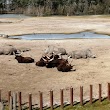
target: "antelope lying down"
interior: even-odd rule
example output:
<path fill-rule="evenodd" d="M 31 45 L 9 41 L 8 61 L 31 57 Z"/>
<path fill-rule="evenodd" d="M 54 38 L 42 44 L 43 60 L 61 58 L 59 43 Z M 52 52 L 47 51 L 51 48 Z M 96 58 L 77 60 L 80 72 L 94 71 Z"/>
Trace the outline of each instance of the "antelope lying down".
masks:
<path fill-rule="evenodd" d="M 34 59 L 30 57 L 24 57 L 20 55 L 16 55 L 15 58 L 18 62 L 19 63 L 33 63 L 34 61 Z"/>

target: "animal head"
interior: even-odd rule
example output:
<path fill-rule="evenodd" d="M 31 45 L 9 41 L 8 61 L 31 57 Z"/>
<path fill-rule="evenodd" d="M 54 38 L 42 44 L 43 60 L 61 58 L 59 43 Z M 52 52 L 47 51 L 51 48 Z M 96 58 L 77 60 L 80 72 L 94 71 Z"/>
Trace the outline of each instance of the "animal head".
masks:
<path fill-rule="evenodd" d="M 96 55 L 95 54 L 90 57 L 92 58 L 96 58 Z"/>
<path fill-rule="evenodd" d="M 21 54 L 15 54 L 15 59 L 22 57 Z"/>

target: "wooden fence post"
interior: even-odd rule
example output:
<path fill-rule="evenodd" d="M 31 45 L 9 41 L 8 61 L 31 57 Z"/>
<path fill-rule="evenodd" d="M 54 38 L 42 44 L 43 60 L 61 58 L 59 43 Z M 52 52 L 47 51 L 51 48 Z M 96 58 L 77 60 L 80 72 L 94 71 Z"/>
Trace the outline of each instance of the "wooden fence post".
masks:
<path fill-rule="evenodd" d="M 15 93 L 13 93 L 13 110 L 17 110 L 17 94 Z"/>
<path fill-rule="evenodd" d="M 108 83 L 108 100 L 110 100 L 110 83 Z"/>
<path fill-rule="evenodd" d="M 93 87 L 94 86 L 90 85 L 90 104 L 92 104 L 92 100 L 93 92 Z"/>
<path fill-rule="evenodd" d="M 51 89 L 50 94 L 50 102 L 51 110 L 53 110 L 53 91 Z"/>
<path fill-rule="evenodd" d="M 0 91 L 0 103 L 1 101 L 1 89 Z"/>
<path fill-rule="evenodd" d="M 18 104 L 19 110 L 22 110 L 22 99 L 21 92 L 18 92 Z"/>
<path fill-rule="evenodd" d="M 32 110 L 32 94 L 29 94 L 29 110 Z"/>
<path fill-rule="evenodd" d="M 80 86 L 80 104 L 82 107 L 83 103 L 83 86 Z"/>
<path fill-rule="evenodd" d="M 14 97 L 10 96 L 10 101 L 8 102 L 10 102 L 9 106 L 9 110 L 12 110 L 13 108 L 13 98 Z"/>
<path fill-rule="evenodd" d="M 62 110 L 64 106 L 63 101 L 64 103 L 63 93 L 63 89 L 61 89 L 60 92 L 60 100 L 61 104 L 61 108 Z"/>
<path fill-rule="evenodd" d="M 10 101 L 11 91 L 9 91 L 8 94 L 8 108 L 10 105 Z"/>
<path fill-rule="evenodd" d="M 70 91 L 70 105 L 73 106 L 73 88 L 71 86 Z"/>
<path fill-rule="evenodd" d="M 101 103 L 102 98 L 101 100 L 102 96 L 102 86 L 103 85 L 99 84 L 99 100 Z"/>
<path fill-rule="evenodd" d="M 1 102 L 0 103 L 0 110 L 5 110 L 4 104 Z"/>
<path fill-rule="evenodd" d="M 39 92 L 40 102 L 40 110 L 43 110 L 43 93 L 41 92 Z"/>

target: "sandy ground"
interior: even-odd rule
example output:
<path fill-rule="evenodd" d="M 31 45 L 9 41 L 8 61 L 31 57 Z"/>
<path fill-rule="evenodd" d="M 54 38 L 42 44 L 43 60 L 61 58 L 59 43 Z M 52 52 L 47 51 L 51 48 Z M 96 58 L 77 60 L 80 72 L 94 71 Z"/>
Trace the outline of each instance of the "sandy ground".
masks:
<path fill-rule="evenodd" d="M 0 34 L 5 34 L 3 33 L 10 35 L 19 35 L 24 34 L 41 33 L 74 33 L 83 31 L 88 30 L 94 31 L 94 32 L 110 34 L 110 16 L 104 15 L 106 16 L 102 16 L 96 15 L 98 16 L 88 16 L 80 17 L 82 16 L 70 17 L 41 17 L 23 18 L 19 19 L 15 18 L 0 18 Z"/>
<path fill-rule="evenodd" d="M 0 55 L 0 87 L 2 90 L 3 97 L 7 98 L 7 91 L 12 90 L 10 91 L 16 92 L 21 91 L 23 94 L 23 100 L 28 100 L 28 93 L 32 93 L 33 95 L 33 103 L 37 103 L 39 96 L 38 98 L 39 92 L 37 91 L 41 91 L 44 93 L 44 97 L 45 103 L 49 103 L 49 90 L 53 89 L 55 98 L 54 97 L 55 102 L 59 103 L 60 93 L 60 89 L 64 89 L 64 91 L 65 101 L 69 101 L 69 88 L 72 86 L 74 89 L 74 98 L 75 100 L 79 100 L 79 88 L 80 86 L 84 86 L 84 95 L 85 99 L 89 99 L 89 86 L 91 83 L 94 87 L 93 86 L 94 92 L 94 97 L 98 97 L 98 83 L 102 84 L 103 90 L 102 92 L 103 96 L 107 96 L 107 83 L 110 82 L 110 40 L 108 39 L 79 39 L 57 40 L 33 40 L 29 41 L 23 40 L 6 39 L 0 38 L 0 46 L 12 45 L 17 48 L 29 48 L 32 50 L 27 52 L 23 53 L 23 56 L 29 56 L 35 59 L 35 61 L 38 61 L 43 53 L 44 49 L 49 45 L 52 45 L 65 48 L 68 52 L 75 50 L 90 48 L 97 56 L 97 58 L 93 59 L 83 59 L 73 60 L 72 64 L 75 65 L 76 71 L 66 72 L 58 72 L 56 68 L 48 69 L 44 67 L 39 67 L 35 66 L 35 63 L 29 64 L 20 64 L 14 59 L 15 57 L 14 55 L 8 56 L 10 55 Z M 19 34 L 36 33 L 72 33 L 80 31 L 89 30 L 93 30 L 99 32 L 110 34 L 110 27 L 109 29 L 110 22 L 109 17 L 104 18 L 92 16 L 93 17 L 58 17 L 32 18 L 28 18 L 21 21 L 20 20 L 4 19 L 0 19 L 2 22 L 10 20 L 14 22 L 12 23 L 1 23 L 0 26 L 0 33 L 2 34 L 15 35 Z"/>

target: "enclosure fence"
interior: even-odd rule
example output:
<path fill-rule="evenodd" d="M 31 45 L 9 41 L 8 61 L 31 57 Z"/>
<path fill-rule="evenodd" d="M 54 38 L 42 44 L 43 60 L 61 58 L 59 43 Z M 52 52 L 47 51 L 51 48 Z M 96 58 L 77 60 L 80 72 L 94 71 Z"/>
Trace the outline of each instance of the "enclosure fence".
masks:
<path fill-rule="evenodd" d="M 8 95 L 7 100 L 5 105 L 2 98 L 2 92 L 0 89 L 0 101 L 2 105 L 1 108 L 1 110 L 5 110 L 5 108 L 9 109 L 10 110 L 23 110 L 22 96 L 22 92 L 14 93 L 13 93 L 10 91 L 8 91 Z M 71 86 L 69 89 L 69 95 L 70 93 L 69 97 L 70 101 L 69 100 L 69 104 L 72 108 L 75 105 L 74 102 L 75 101 L 74 96 L 74 91 L 72 90 L 74 90 Z M 44 109 L 43 102 L 44 104 L 43 99 L 43 94 L 44 94 L 43 92 L 39 92 L 39 104 L 37 105 L 40 105 L 36 108 L 34 109 L 42 110 Z M 53 92 L 55 91 L 51 90 L 50 89 L 49 94 L 50 101 L 49 104 L 51 106 L 47 107 L 50 108 L 52 110 L 55 108 L 54 105 L 54 99 Z M 64 90 L 62 89 L 60 89 L 60 103 L 59 107 L 62 109 L 63 109 L 65 105 L 64 102 Z M 82 107 L 84 104 L 83 90 L 83 86 L 80 86 L 79 97 L 80 101 L 79 102 Z M 89 103 L 92 104 L 94 100 L 93 97 L 93 85 L 90 85 L 89 94 Z M 31 110 L 33 109 L 32 98 L 32 94 L 28 94 L 28 104 L 27 109 Z M 98 90 L 98 99 L 100 103 L 102 100 L 104 97 L 102 97 L 102 84 L 99 84 L 98 87 L 99 87 Z M 110 102 L 110 83 L 108 83 L 107 85 L 106 98 L 109 100 Z"/>

